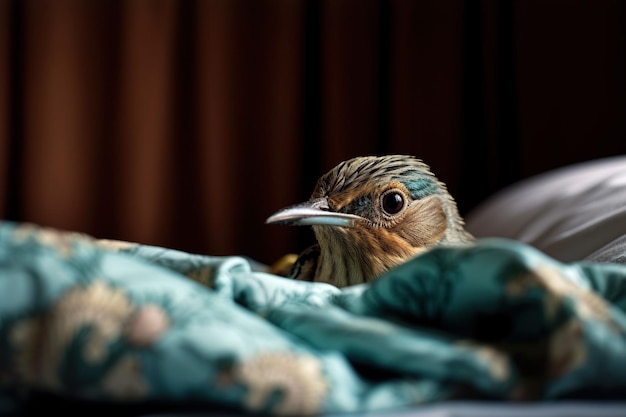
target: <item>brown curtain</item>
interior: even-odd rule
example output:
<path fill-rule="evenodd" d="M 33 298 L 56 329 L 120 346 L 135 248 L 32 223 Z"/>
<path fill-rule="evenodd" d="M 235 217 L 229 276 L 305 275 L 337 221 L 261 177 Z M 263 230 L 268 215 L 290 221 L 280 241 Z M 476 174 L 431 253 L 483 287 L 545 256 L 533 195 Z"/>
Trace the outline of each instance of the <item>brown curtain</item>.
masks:
<path fill-rule="evenodd" d="M 84 232 L 100 237 L 128 240 L 217 255 L 247 255 L 269 263 L 284 253 L 301 250 L 313 240 L 309 230 L 264 225 L 264 219 L 276 209 L 307 198 L 318 176 L 341 160 L 362 154 L 409 153 L 424 159 L 449 186 L 464 213 L 501 187 L 536 173 L 580 161 L 626 152 L 626 3 L 622 0 L 579 1 L 561 0 L 488 1 L 392 0 L 202 0 L 0 0 L 0 218 Z"/>

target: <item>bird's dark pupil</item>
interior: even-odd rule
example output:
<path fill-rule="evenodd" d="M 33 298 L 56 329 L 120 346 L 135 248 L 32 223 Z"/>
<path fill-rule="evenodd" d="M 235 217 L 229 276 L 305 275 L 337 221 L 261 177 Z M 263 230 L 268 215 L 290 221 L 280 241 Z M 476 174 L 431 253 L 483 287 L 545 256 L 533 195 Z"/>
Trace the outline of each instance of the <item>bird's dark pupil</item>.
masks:
<path fill-rule="evenodd" d="M 403 207 L 404 203 L 402 195 L 398 193 L 390 193 L 385 195 L 383 199 L 383 207 L 384 211 L 390 214 L 395 214 L 399 212 Z"/>

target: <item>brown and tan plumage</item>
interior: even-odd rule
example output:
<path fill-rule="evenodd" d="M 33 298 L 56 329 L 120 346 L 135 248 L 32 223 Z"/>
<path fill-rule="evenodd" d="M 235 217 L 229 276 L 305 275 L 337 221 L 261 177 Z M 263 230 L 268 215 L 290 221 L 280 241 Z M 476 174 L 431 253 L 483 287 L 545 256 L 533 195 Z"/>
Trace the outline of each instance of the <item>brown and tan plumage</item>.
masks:
<path fill-rule="evenodd" d="M 464 230 L 464 223 L 458 212 L 456 205 L 443 183 L 434 176 L 426 164 L 412 156 L 390 155 L 379 157 L 359 157 L 342 162 L 319 179 L 310 199 L 305 203 L 283 209 L 267 219 L 267 223 L 294 225 L 312 225 L 318 244 L 304 251 L 298 258 L 289 275 L 297 279 L 332 283 L 338 286 L 346 286 L 372 281 L 384 272 L 435 245 L 448 244 L 466 244 L 474 238 Z"/>

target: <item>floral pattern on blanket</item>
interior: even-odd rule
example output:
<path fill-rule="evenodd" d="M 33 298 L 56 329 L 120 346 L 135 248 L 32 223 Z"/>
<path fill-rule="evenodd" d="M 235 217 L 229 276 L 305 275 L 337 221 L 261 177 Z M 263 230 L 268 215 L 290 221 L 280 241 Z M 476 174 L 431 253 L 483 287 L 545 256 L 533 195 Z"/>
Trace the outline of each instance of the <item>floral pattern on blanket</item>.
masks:
<path fill-rule="evenodd" d="M 610 397 L 626 391 L 626 266 L 610 264 L 562 264 L 521 243 L 504 240 L 484 240 L 471 247 L 435 248 L 390 271 L 374 283 L 340 289 L 327 284 L 300 282 L 254 271 L 243 257 L 210 257 L 132 243 L 94 240 L 88 236 L 7 222 L 0 224 L 0 401 L 18 408 L 29 401 L 30 391 L 45 391 L 61 396 L 123 404 L 153 400 L 226 406 L 243 410 L 287 415 L 380 410 L 458 398 L 484 398 L 504 400 L 537 400 L 565 398 L 577 395 Z"/>

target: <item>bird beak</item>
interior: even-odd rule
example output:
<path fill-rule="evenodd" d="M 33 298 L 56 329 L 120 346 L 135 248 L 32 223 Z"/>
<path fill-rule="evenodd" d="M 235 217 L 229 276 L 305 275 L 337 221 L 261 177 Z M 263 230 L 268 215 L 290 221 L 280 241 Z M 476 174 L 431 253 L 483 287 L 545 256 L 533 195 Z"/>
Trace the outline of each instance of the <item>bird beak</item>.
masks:
<path fill-rule="evenodd" d="M 327 200 L 323 198 L 309 201 L 285 208 L 275 213 L 266 220 L 266 224 L 277 224 L 297 226 L 304 225 L 325 225 L 345 227 L 353 227 L 358 222 L 365 219 L 356 215 L 334 212 L 330 211 Z"/>

